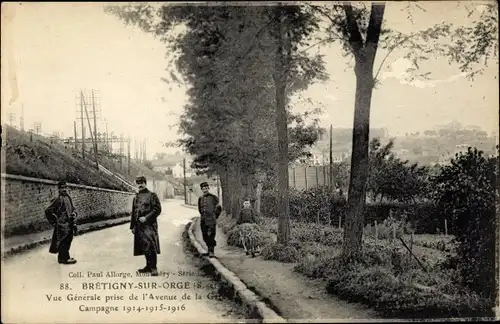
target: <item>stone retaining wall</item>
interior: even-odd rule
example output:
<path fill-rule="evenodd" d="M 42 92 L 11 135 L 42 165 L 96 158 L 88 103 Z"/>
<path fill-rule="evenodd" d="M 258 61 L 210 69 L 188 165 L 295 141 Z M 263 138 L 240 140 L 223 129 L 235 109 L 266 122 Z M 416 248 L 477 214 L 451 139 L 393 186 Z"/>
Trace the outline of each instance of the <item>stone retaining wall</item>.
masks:
<path fill-rule="evenodd" d="M 57 196 L 58 192 L 56 181 L 5 174 L 1 174 L 2 182 L 1 198 L 2 206 L 2 226 L 7 236 L 14 231 L 21 229 L 37 228 L 47 223 L 45 216 L 44 211 L 49 205 L 51 200 Z M 68 184 L 69 189 L 69 193 L 73 201 L 78 214 L 78 223 L 87 218 L 98 217 L 103 219 L 115 217 L 117 215 L 122 215 L 129 214 L 131 210 L 134 193 L 86 186 L 73 184 Z"/>

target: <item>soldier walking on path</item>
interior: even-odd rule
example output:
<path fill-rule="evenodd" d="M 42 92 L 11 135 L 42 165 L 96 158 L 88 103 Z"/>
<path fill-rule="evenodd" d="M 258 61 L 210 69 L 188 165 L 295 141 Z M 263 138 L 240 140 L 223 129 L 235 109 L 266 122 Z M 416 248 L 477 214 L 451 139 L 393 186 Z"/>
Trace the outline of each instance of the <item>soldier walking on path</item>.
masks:
<path fill-rule="evenodd" d="M 149 273 L 153 276 L 158 276 L 157 265 L 157 256 L 160 252 L 157 217 L 161 214 L 161 205 L 157 195 L 153 192 L 149 191 L 146 185 L 147 183 L 146 178 L 141 176 L 136 178 L 136 183 L 139 187 L 139 191 L 134 198 L 130 224 L 130 228 L 134 236 L 134 256 L 145 255 L 146 261 L 146 266 L 138 271 L 140 273 Z"/>
<path fill-rule="evenodd" d="M 215 241 L 216 231 L 216 222 L 222 210 L 221 206 L 219 206 L 219 201 L 218 197 L 214 195 L 209 192 L 209 185 L 206 181 L 200 184 L 203 194 L 198 200 L 198 208 L 200 215 L 201 220 L 200 223 L 202 234 L 203 239 L 207 246 L 208 250 L 207 256 L 214 257 L 214 249 L 216 245 L 216 239 Z"/>
<path fill-rule="evenodd" d="M 72 200 L 67 191 L 67 184 L 63 181 L 58 183 L 59 196 L 52 201 L 50 205 L 45 211 L 46 217 L 54 228 L 51 244 L 49 250 L 50 253 L 54 254 L 58 254 L 58 262 L 61 264 L 74 264 L 77 262 L 75 259 L 71 258 L 69 252 L 74 235 L 77 229 L 75 223 L 75 219 L 77 215 Z"/>

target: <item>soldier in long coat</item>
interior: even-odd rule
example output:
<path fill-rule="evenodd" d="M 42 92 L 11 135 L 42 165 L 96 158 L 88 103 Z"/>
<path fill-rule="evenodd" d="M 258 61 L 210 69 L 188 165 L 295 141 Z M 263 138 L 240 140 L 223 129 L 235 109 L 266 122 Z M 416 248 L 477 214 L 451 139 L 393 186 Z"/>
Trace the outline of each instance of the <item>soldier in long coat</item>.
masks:
<path fill-rule="evenodd" d="M 200 223 L 202 234 L 203 239 L 207 246 L 208 250 L 208 257 L 214 257 L 214 249 L 216 245 L 216 239 L 215 241 L 216 231 L 216 223 L 218 218 L 221 213 L 222 209 L 219 205 L 219 201 L 218 197 L 209 192 L 209 185 L 207 182 L 203 182 L 200 186 L 202 190 L 203 194 L 198 200 L 198 209 L 200 213 Z"/>
<path fill-rule="evenodd" d="M 49 252 L 53 254 L 58 254 L 58 262 L 61 264 L 73 264 L 77 262 L 75 259 L 71 258 L 69 252 L 73 238 L 73 236 L 76 231 L 75 219 L 77 215 L 72 200 L 67 191 L 67 186 L 65 182 L 62 181 L 58 183 L 59 196 L 52 200 L 50 206 L 45 211 L 46 218 L 54 227 L 52 239 Z"/>
<path fill-rule="evenodd" d="M 139 187 L 139 191 L 134 198 L 130 224 L 130 228 L 134 236 L 134 256 L 144 255 L 146 259 L 146 266 L 138 271 L 140 273 L 151 273 L 152 276 L 158 276 L 157 265 L 157 256 L 160 252 L 157 217 L 161 214 L 161 205 L 157 195 L 153 192 L 149 191 L 146 186 L 147 182 L 145 178 L 141 176 L 136 179 L 136 183 Z"/>

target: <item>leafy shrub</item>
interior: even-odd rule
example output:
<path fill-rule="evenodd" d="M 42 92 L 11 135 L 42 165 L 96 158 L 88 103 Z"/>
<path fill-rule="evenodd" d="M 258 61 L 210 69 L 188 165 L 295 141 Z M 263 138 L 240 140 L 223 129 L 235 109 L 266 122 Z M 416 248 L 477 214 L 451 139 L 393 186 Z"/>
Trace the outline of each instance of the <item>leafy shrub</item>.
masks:
<path fill-rule="evenodd" d="M 296 247 L 299 252 L 301 257 L 314 259 L 319 257 L 332 256 L 340 251 L 338 248 L 333 248 L 320 243 L 314 242 L 310 242 L 305 244 L 301 243 Z"/>
<path fill-rule="evenodd" d="M 391 269 L 395 275 L 399 275 L 416 267 L 415 261 L 409 258 L 409 256 L 402 247 L 396 246 L 365 245 L 361 255 L 361 259 L 357 261 L 367 267 L 374 266 L 382 266 Z"/>
<path fill-rule="evenodd" d="M 304 243 L 295 238 L 291 237 L 288 243 L 288 245 L 289 245 L 296 249 L 297 251 L 301 251 L 304 247 Z"/>
<path fill-rule="evenodd" d="M 265 232 L 259 225 L 255 224 L 242 224 L 234 227 L 230 230 L 227 235 L 227 244 L 231 246 L 235 246 L 243 248 L 242 239 L 247 238 L 252 238 L 253 242 L 258 246 L 265 246 L 271 242 L 271 238 L 269 233 Z"/>
<path fill-rule="evenodd" d="M 236 227 L 236 219 L 231 217 L 232 216 L 225 213 L 227 212 L 223 211 L 222 210 L 221 216 L 220 214 L 218 221 L 217 219 L 217 224 L 221 227 L 224 233 L 227 234 L 235 225 Z"/>
<path fill-rule="evenodd" d="M 342 245 L 343 241 L 343 231 L 342 229 L 334 228 L 326 228 L 320 241 L 320 243 L 321 243 L 328 246 L 337 246 Z"/>
<path fill-rule="evenodd" d="M 374 225 L 375 220 L 380 224 L 386 219 L 390 217 L 394 218 L 397 221 L 404 219 L 412 225 L 414 220 L 415 233 L 427 233 L 431 234 L 436 233 L 438 228 L 444 228 L 444 218 L 442 214 L 434 204 L 430 203 L 417 203 L 413 204 L 392 202 L 393 203 L 381 202 L 367 204 L 364 213 L 365 225 Z"/>
<path fill-rule="evenodd" d="M 294 271 L 302 274 L 310 278 L 318 279 L 327 278 L 331 277 L 334 273 L 340 269 L 341 260 L 334 256 L 325 254 L 317 256 L 310 254 L 308 256 L 302 257 L 295 267 L 294 266 Z"/>
<path fill-rule="evenodd" d="M 346 209 L 346 200 L 341 196 L 324 187 L 317 187 L 304 190 L 290 189 L 290 220 L 295 221 L 338 226 L 339 218 L 344 222 Z M 415 233 L 436 233 L 437 228 L 444 228 L 444 218 L 438 209 L 432 203 L 421 203 L 415 204 L 379 202 L 366 204 L 364 212 L 365 225 L 372 224 L 376 221 L 381 223 L 387 218 L 392 215 L 396 220 L 406 217 L 406 220 L 415 219 Z M 271 190 L 262 191 L 262 196 L 261 213 L 268 218 L 276 219 L 278 203 L 277 205 L 278 197 L 276 192 Z"/>
<path fill-rule="evenodd" d="M 331 246 L 342 244 L 343 236 L 342 238 L 343 233 L 342 229 L 331 227 L 327 225 L 322 225 L 313 223 L 291 222 L 291 234 L 292 238 L 296 239 L 301 242 L 315 242 Z"/>
<path fill-rule="evenodd" d="M 428 179 L 429 175 L 429 170 L 425 167 L 419 167 L 416 163 L 411 165 L 408 161 L 404 161 L 396 157 L 392 152 L 394 143 L 391 139 L 386 145 L 382 146 L 379 139 L 375 138 L 370 143 L 370 170 L 367 185 L 367 190 L 375 201 L 379 196 L 380 199 L 387 198 L 394 201 L 410 201 L 425 197 L 428 190 L 429 183 Z"/>
<path fill-rule="evenodd" d="M 428 271 L 423 271 L 421 267 L 416 267 L 405 272 L 400 276 L 401 281 L 408 284 L 413 283 L 417 283 L 426 286 L 432 287 L 445 294 L 468 294 L 467 290 L 459 284 L 459 274 L 457 270 L 443 268 L 438 264 L 433 267 L 428 267 Z"/>
<path fill-rule="evenodd" d="M 384 316 L 408 318 L 420 317 L 424 318 L 470 316 L 491 316 L 491 309 L 477 295 L 470 293 L 453 294 L 445 296 L 437 290 L 421 290 L 399 278 L 390 268 L 382 265 L 371 266 L 361 263 L 357 263 L 346 266 L 332 260 L 330 262 L 338 267 L 336 271 L 332 271 L 327 286 L 327 291 L 350 301 L 365 303 L 381 312 Z"/>
<path fill-rule="evenodd" d="M 434 196 L 437 204 L 442 210 L 444 215 L 451 220 L 451 225 L 457 244 L 458 266 L 464 285 L 494 302 L 497 293 L 495 281 L 495 202 L 498 197 L 495 189 L 498 158 L 486 159 L 479 150 L 469 148 L 468 152 L 457 154 L 450 164 L 442 167 L 439 174 L 433 179 L 435 191 Z"/>
<path fill-rule="evenodd" d="M 435 235 L 415 235 L 413 238 L 413 244 L 416 245 L 428 248 L 430 248 L 445 252 L 455 252 L 455 245 L 453 241 L 453 236 Z"/>
<path fill-rule="evenodd" d="M 262 257 L 266 260 L 274 260 L 286 263 L 293 263 L 298 261 L 300 257 L 298 250 L 293 246 L 289 245 L 285 245 L 278 243 L 271 243 L 264 246 L 261 253 Z"/>
<path fill-rule="evenodd" d="M 378 237 L 378 239 L 388 239 L 392 241 L 394 237 L 394 229 L 395 231 L 396 238 L 402 237 L 405 234 L 411 232 L 410 227 L 405 218 L 398 220 L 390 216 L 383 221 L 383 222 L 373 226 L 369 224 L 365 226 L 364 233 L 367 237 L 371 238 L 375 238 L 376 234 Z"/>
<path fill-rule="evenodd" d="M 259 225 L 261 225 L 261 227 L 266 229 L 269 232 L 273 234 L 277 234 L 278 223 L 276 218 L 266 217 L 260 217 L 258 220 Z"/>
<path fill-rule="evenodd" d="M 303 190 L 299 190 L 291 188 L 289 193 L 290 205 L 290 219 L 303 222 L 312 222 L 324 224 L 329 224 L 333 214 L 337 220 L 339 215 L 343 215 L 345 202 L 340 196 L 327 187 L 320 186 Z M 277 207 L 278 196 L 276 191 L 271 190 L 267 190 L 262 193 L 261 213 L 269 217 L 274 217 L 278 214 Z"/>

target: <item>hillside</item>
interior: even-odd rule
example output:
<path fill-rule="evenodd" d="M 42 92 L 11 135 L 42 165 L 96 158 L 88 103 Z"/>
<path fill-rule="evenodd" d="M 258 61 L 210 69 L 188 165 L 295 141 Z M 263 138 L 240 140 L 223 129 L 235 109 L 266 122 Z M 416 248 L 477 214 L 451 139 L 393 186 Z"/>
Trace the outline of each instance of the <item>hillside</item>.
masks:
<path fill-rule="evenodd" d="M 20 131 L 5 125 L 2 128 L 2 153 L 5 157 L 5 166 L 3 171 L 9 174 L 54 180 L 59 181 L 63 180 L 72 183 L 111 189 L 128 191 L 128 187 L 117 179 L 97 170 L 93 161 L 81 159 L 81 153 L 72 148 L 38 135 Z"/>

